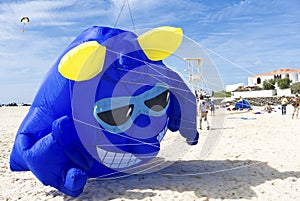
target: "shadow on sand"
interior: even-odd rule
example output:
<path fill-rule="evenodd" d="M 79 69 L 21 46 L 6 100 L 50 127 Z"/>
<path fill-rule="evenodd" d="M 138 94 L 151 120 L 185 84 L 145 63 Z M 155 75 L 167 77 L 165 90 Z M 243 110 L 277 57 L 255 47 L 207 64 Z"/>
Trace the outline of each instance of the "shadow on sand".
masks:
<path fill-rule="evenodd" d="M 87 183 L 83 192 L 76 200 L 107 200 L 119 198 L 120 199 L 137 199 L 150 198 L 156 195 L 155 190 L 170 190 L 179 192 L 192 191 L 197 197 L 206 197 L 218 199 L 249 199 L 258 196 L 251 188 L 269 181 L 277 179 L 285 179 L 291 177 L 296 178 L 300 178 L 300 172 L 289 171 L 285 172 L 281 172 L 271 167 L 265 162 L 250 160 L 220 160 L 208 161 L 203 161 L 180 161 L 173 163 L 169 166 L 159 171 L 153 173 L 134 175 L 122 178 L 106 180 L 98 179 L 90 179 Z M 75 200 L 73 198 L 66 196 L 57 191 L 53 191 L 49 192 L 54 196 L 64 196 L 65 200 Z"/>

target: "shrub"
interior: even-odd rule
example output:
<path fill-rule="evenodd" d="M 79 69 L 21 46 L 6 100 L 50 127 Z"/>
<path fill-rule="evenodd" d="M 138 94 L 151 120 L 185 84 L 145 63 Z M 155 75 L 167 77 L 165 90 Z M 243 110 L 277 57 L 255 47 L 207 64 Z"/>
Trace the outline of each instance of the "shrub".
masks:
<path fill-rule="evenodd" d="M 295 83 L 290 86 L 292 94 L 293 93 L 294 94 L 298 93 L 299 95 L 300 91 L 300 82 L 296 82 L 298 83 Z"/>
<path fill-rule="evenodd" d="M 264 80 L 263 83 L 263 88 L 264 90 L 268 90 L 275 89 L 275 80 L 274 79 L 270 79 L 268 80 Z"/>
<path fill-rule="evenodd" d="M 239 86 L 235 91 L 234 89 L 234 92 L 238 92 L 249 91 L 249 89 L 243 86 Z"/>
<path fill-rule="evenodd" d="M 213 97 L 218 98 L 231 97 L 231 92 L 221 91 L 217 92 L 214 92 L 214 93 Z"/>
<path fill-rule="evenodd" d="M 264 89 L 258 86 L 255 86 L 250 89 L 253 91 L 263 90 Z"/>
<path fill-rule="evenodd" d="M 277 84 L 280 89 L 285 89 L 289 88 L 290 84 L 292 81 L 288 78 L 285 78 L 277 80 Z"/>

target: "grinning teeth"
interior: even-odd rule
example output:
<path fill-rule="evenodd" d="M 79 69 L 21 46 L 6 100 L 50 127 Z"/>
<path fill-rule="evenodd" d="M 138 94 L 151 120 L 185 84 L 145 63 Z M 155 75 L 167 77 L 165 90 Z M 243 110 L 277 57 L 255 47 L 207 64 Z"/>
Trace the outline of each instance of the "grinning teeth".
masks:
<path fill-rule="evenodd" d="M 133 154 L 127 153 L 110 152 L 102 149 L 97 146 L 96 148 L 97 150 L 98 156 L 102 164 L 103 164 L 108 167 L 113 168 L 126 168 L 134 165 L 140 162 L 141 162 L 141 160 L 135 157 Z"/>
<path fill-rule="evenodd" d="M 166 133 L 167 129 L 168 119 L 165 127 L 159 134 L 158 133 L 157 139 L 160 143 L 161 142 Z"/>
<path fill-rule="evenodd" d="M 97 151 L 99 159 L 100 159 L 102 162 L 105 157 L 107 153 L 108 152 L 104 150 L 97 147 Z"/>
<path fill-rule="evenodd" d="M 104 163 L 109 166 L 113 163 L 115 155 L 117 154 L 113 152 L 107 152 L 106 157 L 104 159 Z"/>
<path fill-rule="evenodd" d="M 169 119 L 170 118 L 168 118 L 165 126 L 163 130 L 158 134 L 157 139 L 160 143 L 161 142 L 167 131 L 167 127 Z"/>
<path fill-rule="evenodd" d="M 125 168 L 130 167 L 139 163 L 141 160 L 135 157 L 133 154 L 129 153 L 122 153 L 106 151 L 107 150 L 102 149 L 98 146 L 96 147 L 98 155 L 98 156 L 102 164 L 103 164 L 108 167 L 117 169 L 120 168 Z M 157 135 L 157 139 L 160 143 L 166 133 L 167 129 L 168 119 L 164 129 Z"/>

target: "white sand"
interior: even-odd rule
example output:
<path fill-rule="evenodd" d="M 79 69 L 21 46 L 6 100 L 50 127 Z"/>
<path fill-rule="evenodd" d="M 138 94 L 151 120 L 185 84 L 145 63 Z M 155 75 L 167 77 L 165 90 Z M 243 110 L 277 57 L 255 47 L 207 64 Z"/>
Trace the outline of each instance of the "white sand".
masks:
<path fill-rule="evenodd" d="M 29 107 L 1 107 L 0 112 L 0 150 L 1 154 L 0 179 L 0 200 L 185 200 L 268 200 L 277 201 L 300 200 L 300 119 L 291 120 L 291 107 L 286 116 L 282 116 L 280 112 L 257 114 L 250 112 L 239 112 L 215 116 L 212 121 L 212 131 L 201 130 L 201 138 L 198 145 L 191 147 L 182 142 L 182 138 L 178 137 L 176 133 L 170 133 L 164 138 L 160 155 L 149 167 L 155 166 L 155 172 L 150 169 L 148 174 L 140 174 L 112 180 L 90 179 L 87 183 L 83 194 L 75 199 L 65 195 L 48 186 L 44 186 L 35 178 L 31 172 L 11 172 L 9 168 L 9 157 L 16 132 Z M 165 163 L 158 163 L 164 159 Z M 166 167 L 162 171 L 160 167 Z"/>

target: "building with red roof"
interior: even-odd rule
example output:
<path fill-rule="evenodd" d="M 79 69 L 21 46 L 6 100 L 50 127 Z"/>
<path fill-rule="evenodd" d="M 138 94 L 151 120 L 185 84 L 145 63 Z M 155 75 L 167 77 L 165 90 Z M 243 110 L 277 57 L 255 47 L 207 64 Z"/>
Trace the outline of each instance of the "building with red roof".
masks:
<path fill-rule="evenodd" d="M 300 68 L 296 69 L 293 69 L 284 68 L 277 70 L 272 70 L 274 71 L 258 74 L 254 75 L 250 77 L 248 77 L 248 86 L 258 86 L 262 87 L 262 85 L 265 80 L 274 79 L 276 80 L 277 79 L 289 78 L 292 82 L 293 83 L 300 82 Z"/>

